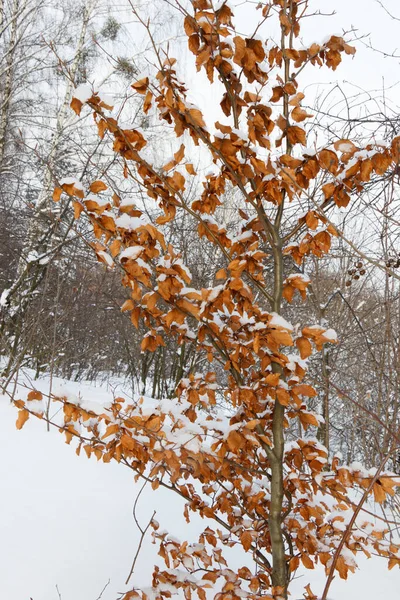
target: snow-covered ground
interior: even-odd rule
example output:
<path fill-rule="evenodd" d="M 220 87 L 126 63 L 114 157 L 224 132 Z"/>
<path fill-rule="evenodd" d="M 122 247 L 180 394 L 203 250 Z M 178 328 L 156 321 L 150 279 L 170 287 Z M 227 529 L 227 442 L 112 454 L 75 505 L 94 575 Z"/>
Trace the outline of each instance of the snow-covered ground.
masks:
<path fill-rule="evenodd" d="M 63 437 L 55 430 L 47 432 L 45 423 L 31 418 L 20 432 L 15 429 L 16 412 L 6 396 L 0 396 L 0 600 L 61 600 L 93 600 L 97 600 L 104 586 L 109 582 L 101 600 L 117 600 L 118 593 L 126 590 L 125 582 L 137 547 L 139 535 L 132 516 L 132 507 L 141 484 L 135 483 L 129 470 L 115 463 L 105 464 L 75 454 L 74 448 L 66 445 Z M 360 569 L 345 582 L 335 579 L 330 592 L 331 600 L 397 600 L 400 595 L 400 577 L 398 568 L 388 571 L 384 560 L 375 558 L 368 560 L 359 558 Z M 180 500 L 161 489 L 154 491 L 145 488 L 138 505 L 138 516 L 146 525 L 154 509 L 161 527 L 180 539 L 194 539 L 202 523 L 194 519 L 189 527 L 183 519 Z M 81 395 L 85 400 L 104 403 L 111 398 L 112 392 L 105 387 L 74 383 L 54 378 L 53 391 Z M 157 558 L 157 549 L 148 537 L 144 545 L 131 583 L 149 586 L 152 567 Z M 321 593 L 324 583 L 323 571 L 307 571 L 292 584 L 293 598 L 301 598 L 304 586 L 310 582 L 314 593 Z M 36 389 L 48 390 L 48 379 L 35 383 Z M 237 553 L 236 560 L 245 565 L 245 558 Z M 118 395 L 122 395 L 121 384 L 116 383 Z"/>

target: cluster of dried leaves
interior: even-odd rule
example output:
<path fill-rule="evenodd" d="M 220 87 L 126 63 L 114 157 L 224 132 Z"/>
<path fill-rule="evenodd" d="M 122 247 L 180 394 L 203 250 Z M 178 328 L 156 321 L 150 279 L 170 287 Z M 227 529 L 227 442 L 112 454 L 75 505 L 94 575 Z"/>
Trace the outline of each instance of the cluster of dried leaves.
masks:
<path fill-rule="evenodd" d="M 201 111 L 187 101 L 185 85 L 179 80 L 174 58 L 160 59 L 155 79 L 143 78 L 131 87 L 144 98 L 143 112 L 155 111 L 184 140 L 164 169 L 158 169 L 140 154 L 147 142 L 142 130 L 122 128 L 96 92 L 84 103 L 75 97 L 71 106 L 78 115 L 86 104 L 93 113 L 100 138 L 110 139 L 122 162 L 125 177 L 140 185 L 161 210 L 156 222 L 151 222 L 142 209 L 123 200 L 104 181 L 93 181 L 87 196 L 78 184 L 65 183 L 54 191 L 56 202 L 64 192 L 73 198 L 76 219 L 83 213 L 90 219 L 97 241 L 93 246 L 98 258 L 108 266 L 120 265 L 130 296 L 121 309 L 130 312 L 132 323 L 146 327 L 141 350 L 152 352 L 172 336 L 182 344 L 194 341 L 209 359 L 210 372 L 191 373 L 180 381 L 174 398 L 149 406 L 142 399 L 130 404 L 117 397 L 109 408 L 95 412 L 61 397 L 67 443 L 74 437 L 89 458 L 93 453 L 98 460 L 123 462 L 154 487 L 165 486 L 186 499 L 185 519 L 194 511 L 212 521 L 195 544 L 176 542 L 153 521 L 153 536 L 159 543 L 166 569 L 154 568 L 151 595 L 163 599 L 181 588 L 188 600 L 194 591 L 203 600 L 209 587 L 217 598 L 286 598 L 288 585 L 300 564 L 309 569 L 321 562 L 331 575 L 335 570 L 344 578 L 356 567 L 351 557 L 358 552 L 377 553 L 388 558 L 390 567 L 400 563 L 400 547 L 387 541 L 385 526 L 364 511 L 355 524 L 350 519 L 355 507 L 351 490 L 358 487 L 382 504 L 400 481 L 382 470 L 370 473 L 358 465 L 346 466 L 329 459 L 326 449 L 309 432 L 309 427 L 319 427 L 320 417 L 308 409 L 308 399 L 316 396 L 316 390 L 305 382 L 308 356 L 336 339 L 332 331 L 318 325 L 294 328 L 280 316 L 282 299 L 291 303 L 296 291 L 305 299 L 310 280 L 300 271 L 308 255 L 322 256 L 330 250 L 332 236 L 341 235 L 326 214 L 329 207 L 347 207 L 353 193 L 360 193 L 373 174 L 389 173 L 399 165 L 399 137 L 387 146 L 373 144 L 361 149 L 349 140 L 339 140 L 330 148 L 306 149 L 305 121 L 311 117 L 302 107 L 303 96 L 296 78 L 307 65 L 336 69 L 345 54 L 355 52 L 342 38 L 333 35 L 326 43 L 296 50 L 301 18 L 308 12 L 306 0 L 273 0 L 259 5 L 262 25 L 277 16 L 283 34 L 279 47 L 254 35 L 246 38 L 235 31 L 232 7 L 225 1 L 216 8 L 210 0 L 193 0 L 191 15 L 180 4 L 190 51 L 195 55 L 197 70 L 204 69 L 211 84 L 216 77 L 224 85 L 221 107 L 228 124 L 216 122 L 211 134 Z M 215 285 L 197 290 L 177 248 L 166 242 L 162 228 L 175 219 L 179 211 L 189 212 L 197 226 L 197 233 L 215 246 L 225 264 L 215 275 Z M 190 180 L 197 177 L 193 164 L 185 156 L 191 144 L 203 146 L 217 167 L 216 173 L 204 175 L 200 197 L 189 205 L 186 193 Z M 243 199 L 237 215 L 239 229 L 235 237 L 217 217 L 227 189 L 234 189 Z M 238 545 L 251 557 L 253 566 L 232 570 L 224 556 L 224 548 Z M 19 429 L 31 413 L 42 418 L 43 410 L 34 406 L 40 399 L 34 391 L 27 401 L 17 400 Z M 285 431 L 301 431 L 296 441 L 284 445 Z M 131 589 L 123 598 L 148 597 L 150 592 Z M 298 208 L 296 221 L 285 219 L 285 208 Z M 292 274 L 284 272 L 289 260 L 300 266 Z M 307 586 L 305 598 L 316 598 Z"/>

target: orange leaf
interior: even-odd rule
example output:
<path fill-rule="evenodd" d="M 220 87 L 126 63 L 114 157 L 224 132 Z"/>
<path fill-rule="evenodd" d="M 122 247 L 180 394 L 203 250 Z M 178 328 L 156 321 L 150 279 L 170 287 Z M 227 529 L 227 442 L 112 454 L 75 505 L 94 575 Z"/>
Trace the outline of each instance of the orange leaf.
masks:
<path fill-rule="evenodd" d="M 299 106 L 296 106 L 292 111 L 291 115 L 294 121 L 296 122 L 300 122 L 304 120 L 313 116 L 312 114 L 307 113 L 304 109 Z"/>
<path fill-rule="evenodd" d="M 224 268 L 220 268 L 215 275 L 215 278 L 219 280 L 220 279 L 225 279 L 227 278 L 227 274 L 225 269 Z"/>
<path fill-rule="evenodd" d="M 227 439 L 228 445 L 231 451 L 234 452 L 243 447 L 245 443 L 245 440 L 242 435 L 241 435 L 236 431 L 234 430 L 229 433 L 229 435 Z"/>
<path fill-rule="evenodd" d="M 56 187 L 53 192 L 53 200 L 54 202 L 58 202 L 60 199 L 61 195 L 63 191 L 63 189 L 59 187 Z"/>
<path fill-rule="evenodd" d="M 133 299 L 127 299 L 122 305 L 121 307 L 121 311 L 124 312 L 129 310 L 133 310 L 135 306 L 132 300 Z"/>
<path fill-rule="evenodd" d="M 290 396 L 288 392 L 282 388 L 278 388 L 276 391 L 276 394 L 278 402 L 283 406 L 288 406 L 290 401 Z"/>
<path fill-rule="evenodd" d="M 18 415 L 16 423 L 16 428 L 20 430 L 28 419 L 29 419 L 29 415 L 30 417 L 28 410 L 24 409 L 23 409 L 18 412 Z"/>
<path fill-rule="evenodd" d="M 373 484 L 373 488 L 374 498 L 375 502 L 381 503 L 385 501 L 386 499 L 386 494 L 384 489 L 381 484 L 377 482 Z"/>
<path fill-rule="evenodd" d="M 33 390 L 29 392 L 27 398 L 28 401 L 37 400 L 42 400 L 43 396 L 41 392 L 37 390 Z"/>
<path fill-rule="evenodd" d="M 336 187 L 335 183 L 329 183 L 322 186 L 322 189 L 325 199 L 326 200 L 332 197 L 333 194 L 336 188 Z"/>
<path fill-rule="evenodd" d="M 99 180 L 95 180 L 90 186 L 90 191 L 95 194 L 108 189 L 108 186 L 103 182 Z"/>
<path fill-rule="evenodd" d="M 137 330 L 138 327 L 140 314 L 141 312 L 140 307 L 136 307 L 132 310 L 131 315 L 131 321 Z"/>
<path fill-rule="evenodd" d="M 110 244 L 109 249 L 110 252 L 112 257 L 114 258 L 119 254 L 121 246 L 121 241 L 117 239 L 116 239 Z"/>
<path fill-rule="evenodd" d="M 300 353 L 301 359 L 305 359 L 309 357 L 312 353 L 312 346 L 309 340 L 305 337 L 301 337 L 296 340 L 296 345 Z"/>
<path fill-rule="evenodd" d="M 299 413 L 299 418 L 303 426 L 306 428 L 307 425 L 310 425 L 318 427 L 319 425 L 317 418 L 313 414 L 307 413 Z"/>
<path fill-rule="evenodd" d="M 389 559 L 388 568 L 390 571 L 394 566 L 398 565 L 400 568 L 400 557 L 392 557 Z"/>
<path fill-rule="evenodd" d="M 315 212 L 316 211 L 309 211 L 306 216 L 305 218 L 307 226 L 311 229 L 314 230 L 318 227 L 319 221 L 319 220 Z"/>
<path fill-rule="evenodd" d="M 177 164 L 183 159 L 185 151 L 185 147 L 182 143 L 179 149 L 175 154 L 174 152 L 174 158 Z"/>
<path fill-rule="evenodd" d="M 252 540 L 252 536 L 250 532 L 249 531 L 245 531 L 241 534 L 240 539 L 240 540 L 242 544 L 245 551 L 247 551 L 251 548 Z"/>
<path fill-rule="evenodd" d="M 115 423 L 108 426 L 104 434 L 101 439 L 104 439 L 110 435 L 112 435 L 118 432 L 119 430 L 119 425 Z"/>
<path fill-rule="evenodd" d="M 290 126 L 287 130 L 287 134 L 289 141 L 292 145 L 299 143 L 305 146 L 306 144 L 306 135 L 305 130 L 300 127 L 296 126 Z"/>
<path fill-rule="evenodd" d="M 257 425 L 259 424 L 260 420 L 258 419 L 254 419 L 246 423 L 244 427 L 247 429 L 252 430 L 254 430 Z"/>
<path fill-rule="evenodd" d="M 302 395 L 308 397 L 314 397 L 318 394 L 317 393 L 313 387 L 309 385 L 305 384 L 301 384 L 297 385 L 294 385 L 292 389 L 294 393 Z"/>
<path fill-rule="evenodd" d="M 123 447 L 129 450 L 133 450 L 135 445 L 133 439 L 129 435 L 125 434 L 121 436 L 121 443 Z"/>
<path fill-rule="evenodd" d="M 206 127 L 201 111 L 198 109 L 190 109 L 189 112 L 191 118 L 196 126 L 204 128 Z"/>
<path fill-rule="evenodd" d="M 314 569 L 314 564 L 310 557 L 306 554 L 302 554 L 301 556 L 301 560 L 306 569 Z"/>
<path fill-rule="evenodd" d="M 149 82 L 149 79 L 150 78 L 146 77 L 139 80 L 130 86 L 134 89 L 134 90 L 141 94 L 145 94 L 147 90 Z"/>
<path fill-rule="evenodd" d="M 185 164 L 186 171 L 191 175 L 195 176 L 196 175 L 196 171 L 194 169 L 193 164 L 189 163 Z"/>
<path fill-rule="evenodd" d="M 75 113 L 79 116 L 81 112 L 82 106 L 83 108 L 83 103 L 78 99 L 74 97 L 71 102 L 70 105 L 70 106 Z"/>
<path fill-rule="evenodd" d="M 74 200 L 73 202 L 74 214 L 74 218 L 77 219 L 79 218 L 84 209 L 84 208 L 81 203 Z"/>
<path fill-rule="evenodd" d="M 150 108 L 152 103 L 153 95 L 150 91 L 147 91 L 144 101 L 143 107 L 143 111 L 146 115 L 147 114 Z"/>
<path fill-rule="evenodd" d="M 336 153 L 330 150 L 322 150 L 318 156 L 320 166 L 325 169 L 334 174 L 337 172 L 339 161 Z"/>

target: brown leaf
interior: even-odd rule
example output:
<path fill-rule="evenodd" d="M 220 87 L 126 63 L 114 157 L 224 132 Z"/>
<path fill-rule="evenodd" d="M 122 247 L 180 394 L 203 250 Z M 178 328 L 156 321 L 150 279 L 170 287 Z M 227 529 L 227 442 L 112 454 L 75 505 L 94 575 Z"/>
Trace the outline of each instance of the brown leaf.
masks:
<path fill-rule="evenodd" d="M 131 436 L 127 435 L 128 434 L 123 434 L 121 437 L 121 443 L 123 447 L 129 450 L 133 450 L 135 446 L 134 441 Z"/>
<path fill-rule="evenodd" d="M 130 86 L 134 89 L 134 90 L 141 94 L 145 94 L 149 83 L 149 79 L 150 78 L 146 77 L 139 80 Z"/>
<path fill-rule="evenodd" d="M 70 105 L 70 106 L 75 113 L 79 116 L 81 112 L 82 106 L 83 108 L 83 103 L 78 99 L 74 97 L 73 97 L 71 102 Z"/>
<path fill-rule="evenodd" d="M 89 189 L 90 191 L 91 192 L 96 194 L 102 191 L 104 191 L 108 189 L 108 186 L 103 182 L 99 180 L 96 180 L 91 184 Z"/>
<path fill-rule="evenodd" d="M 146 115 L 147 114 L 150 108 L 152 103 L 153 95 L 150 91 L 147 91 L 144 101 L 143 106 L 143 111 Z"/>
<path fill-rule="evenodd" d="M 249 589 L 253 592 L 257 592 L 260 586 L 260 582 L 259 578 L 255 576 L 256 577 L 252 577 L 249 585 Z"/>
<path fill-rule="evenodd" d="M 198 26 L 195 19 L 191 16 L 187 15 L 184 20 L 184 28 L 185 32 L 188 37 L 197 32 Z"/>
<path fill-rule="evenodd" d="M 390 570 L 396 565 L 400 567 L 400 557 L 392 557 L 389 559 L 388 568 Z"/>
<path fill-rule="evenodd" d="M 177 165 L 183 158 L 185 153 L 185 145 L 183 144 L 182 143 L 179 149 L 175 154 L 174 152 L 174 158 Z"/>
<path fill-rule="evenodd" d="M 283 406 L 288 406 L 290 401 L 290 395 L 288 391 L 283 389 L 284 388 L 278 388 L 276 391 L 276 396 L 279 403 Z"/>
<path fill-rule="evenodd" d="M 118 424 L 114 423 L 107 427 L 105 432 L 101 439 L 104 439 L 109 436 L 114 434 L 118 433 L 119 429 L 120 426 Z"/>
<path fill-rule="evenodd" d="M 296 340 L 296 345 L 300 353 L 301 359 L 305 359 L 309 357 L 312 353 L 312 347 L 311 343 L 308 339 L 304 337 L 301 337 Z"/>
<path fill-rule="evenodd" d="M 73 203 L 74 214 L 74 218 L 77 219 L 79 218 L 84 209 L 83 205 L 79 202 L 74 200 Z"/>
<path fill-rule="evenodd" d="M 299 418 L 302 424 L 305 428 L 309 425 L 315 426 L 318 427 L 319 423 L 315 415 L 308 413 L 301 412 L 300 414 L 299 412 Z"/>
<path fill-rule="evenodd" d="M 304 109 L 299 106 L 297 106 L 292 110 L 291 115 L 292 119 L 296 122 L 301 122 L 307 118 L 309 118 L 313 116 L 312 114 L 307 113 Z"/>
<path fill-rule="evenodd" d="M 234 39 L 235 49 L 234 62 L 239 65 L 243 64 L 242 63 L 242 59 L 244 58 L 246 50 L 246 44 L 245 39 L 239 36 L 236 36 Z"/>
<path fill-rule="evenodd" d="M 141 311 L 140 307 L 136 307 L 132 310 L 131 315 L 131 321 L 135 327 L 137 330 L 139 325 L 139 320 L 141 312 Z"/>
<path fill-rule="evenodd" d="M 297 143 L 299 143 L 305 146 L 306 144 L 306 135 L 305 130 L 300 127 L 296 126 L 290 126 L 287 130 L 287 134 L 290 144 L 294 145 Z"/>
<path fill-rule="evenodd" d="M 64 183 L 62 186 L 63 189 L 68 195 L 77 197 L 81 199 L 85 198 L 84 197 L 84 193 L 83 190 L 79 187 L 77 187 L 72 183 Z"/>
<path fill-rule="evenodd" d="M 201 111 L 198 109 L 189 109 L 189 114 L 191 118 L 195 125 L 199 127 L 204 128 L 206 127 Z"/>
<path fill-rule="evenodd" d="M 37 400 L 42 400 L 43 398 L 43 396 L 41 392 L 37 390 L 31 390 L 28 394 L 27 399 L 28 401 Z"/>
<path fill-rule="evenodd" d="M 314 564 L 311 558 L 306 554 L 302 554 L 301 557 L 301 561 L 305 567 L 305 568 L 310 569 L 314 569 Z"/>
<path fill-rule="evenodd" d="M 269 101 L 272 102 L 277 102 L 283 97 L 284 93 L 284 91 L 282 87 L 280 86 L 276 86 L 272 88 L 273 95 L 271 97 Z"/>
<path fill-rule="evenodd" d="M 250 532 L 249 531 L 245 531 L 241 534 L 240 539 L 240 540 L 246 552 L 249 550 L 250 550 L 252 543 L 252 536 Z"/>
<path fill-rule="evenodd" d="M 313 387 L 309 385 L 305 384 L 299 384 L 292 387 L 293 392 L 299 395 L 299 394 L 308 397 L 314 397 L 318 394 L 317 393 Z"/>
<path fill-rule="evenodd" d="M 306 216 L 305 219 L 307 225 L 310 229 L 314 230 L 318 227 L 319 221 L 318 217 L 315 212 L 316 211 L 309 211 Z"/>
<path fill-rule="evenodd" d="M 304 98 L 305 97 L 304 93 L 300 92 L 296 94 L 290 99 L 289 104 L 290 106 L 299 107 L 300 103 Z"/>
<path fill-rule="evenodd" d="M 386 494 L 384 488 L 380 485 L 381 484 L 377 482 L 373 485 L 374 500 L 378 503 L 383 503 L 386 499 Z"/>
<path fill-rule="evenodd" d="M 101 140 L 102 138 L 103 140 L 106 130 L 107 132 L 108 126 L 107 122 L 103 119 L 101 119 L 97 122 L 98 134 Z"/>
<path fill-rule="evenodd" d="M 133 310 L 133 309 L 135 306 L 132 300 L 133 299 L 128 299 L 122 304 L 121 308 L 121 312 L 124 312 L 129 310 Z"/>
<path fill-rule="evenodd" d="M 372 159 L 367 159 L 363 161 L 362 162 L 360 168 L 360 177 L 362 181 L 368 182 L 370 179 L 371 174 L 373 169 L 373 164 L 371 160 Z"/>
<path fill-rule="evenodd" d="M 334 174 L 338 173 L 337 172 L 339 161 L 336 153 L 330 150 L 322 150 L 318 156 L 320 166 L 325 169 Z"/>
<path fill-rule="evenodd" d="M 193 164 L 189 163 L 186 163 L 185 166 L 186 170 L 189 174 L 194 176 L 196 175 L 196 171 L 194 169 Z"/>
<path fill-rule="evenodd" d="M 334 183 L 328 183 L 323 186 L 322 187 L 322 191 L 326 200 L 332 197 L 333 194 L 336 188 L 336 184 Z"/>
<path fill-rule="evenodd" d="M 53 200 L 54 202 L 58 202 L 60 200 L 63 189 L 59 187 L 56 187 L 53 192 Z"/>
<path fill-rule="evenodd" d="M 228 445 L 231 451 L 234 452 L 241 448 L 245 445 L 245 440 L 242 435 L 241 435 L 236 431 L 234 430 L 229 433 L 229 435 L 227 439 Z"/>
<path fill-rule="evenodd" d="M 16 427 L 19 431 L 23 426 L 30 416 L 28 410 L 24 409 L 20 410 L 19 410 L 17 419 L 16 423 Z"/>
<path fill-rule="evenodd" d="M 112 243 L 110 244 L 109 249 L 111 255 L 114 259 L 119 253 L 121 248 L 121 241 L 117 239 L 114 239 Z"/>

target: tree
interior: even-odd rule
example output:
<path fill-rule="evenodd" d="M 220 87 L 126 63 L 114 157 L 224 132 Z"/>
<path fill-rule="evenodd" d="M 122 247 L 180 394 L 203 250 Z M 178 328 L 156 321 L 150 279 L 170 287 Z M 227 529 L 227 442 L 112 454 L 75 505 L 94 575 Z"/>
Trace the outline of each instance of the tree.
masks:
<path fill-rule="evenodd" d="M 399 431 L 388 431 L 389 449 L 372 475 L 358 463 L 347 465 L 328 451 L 313 434 L 324 422 L 309 406 L 318 393 L 307 381 L 307 359 L 336 340 L 336 333 L 324 324 L 293 326 L 284 318 L 296 293 L 306 298 L 310 280 L 303 270 L 311 259 L 325 257 L 335 239 L 347 241 L 336 221 L 335 212 L 350 205 L 353 194 L 362 194 L 373 173 L 394 178 L 400 159 L 400 137 L 385 146 L 370 140 L 363 148 L 344 138 L 325 148 L 307 134 L 307 121 L 311 116 L 302 106 L 304 95 L 298 83 L 305 68 L 326 67 L 336 71 L 344 54 L 353 55 L 356 50 L 336 34 L 323 43 L 301 48 L 298 42 L 302 20 L 308 15 L 308 0 L 274 0 L 257 6 L 259 21 L 252 34 L 242 36 L 235 28 L 233 10 L 226 1 L 215 5 L 209 0 L 192 0 L 190 12 L 177 1 L 197 70 L 204 70 L 209 81 L 220 87 L 223 122 L 206 125 L 207 115 L 188 101 L 187 89 L 178 76 L 179 62 L 154 47 L 157 72 L 132 84 L 133 90 L 144 98 L 143 113 L 154 111 L 173 128 L 181 143 L 161 170 L 153 165 L 144 132 L 120 122 L 97 89 L 79 88 L 70 105 L 78 115 L 89 107 L 102 139 L 110 139 L 126 180 L 140 186 L 148 195 L 143 204 L 124 201 L 112 188 L 112 181 L 93 180 L 87 194 L 79 182 L 69 180 L 57 186 L 53 198 L 72 197 L 76 218 L 88 218 L 97 239 L 93 246 L 99 260 L 109 268 L 120 268 L 130 297 L 121 308 L 130 312 L 132 323 L 147 329 L 141 344 L 142 352 L 154 352 L 172 338 L 182 345 L 190 343 L 207 356 L 209 367 L 199 372 L 193 369 L 176 384 L 175 397 L 151 404 L 115 398 L 110 408 L 95 410 L 59 397 L 65 417 L 61 427 L 68 441 L 78 439 L 78 450 L 105 462 L 116 459 L 156 488 L 162 485 L 186 500 L 185 517 L 194 511 L 216 524 L 205 528 L 197 543 L 179 543 L 150 522 L 167 568 L 155 567 L 152 586 L 156 598 L 170 597 L 172 590 L 181 589 L 189 600 L 193 590 L 204 600 L 207 588 L 214 588 L 216 598 L 271 598 L 287 600 L 290 582 L 300 564 L 311 570 L 319 562 L 326 567 L 327 583 L 321 597 L 325 600 L 335 571 L 344 578 L 355 569 L 354 554 L 375 552 L 388 558 L 390 567 L 400 564 L 400 547 L 385 537 L 385 527 L 362 507 L 370 495 L 380 504 L 393 495 L 399 479 L 384 467 L 399 445 Z M 189 235 L 207 239 L 219 257 L 219 267 L 210 274 L 211 285 L 197 288 L 177 246 L 166 242 L 165 231 L 184 212 L 194 224 Z M 202 175 L 202 193 L 189 204 L 186 191 L 196 175 L 192 157 L 196 153 L 213 162 L 213 171 Z M 33 390 L 26 401 L 14 401 L 20 410 L 16 426 L 21 427 L 31 414 L 44 417 L 41 394 Z M 249 565 L 233 571 L 223 554 L 226 547 L 242 546 Z M 276 21 L 281 31 L 280 44 L 260 39 L 258 31 Z M 236 214 L 236 231 L 228 231 L 223 209 L 226 202 Z M 153 41 L 151 25 L 132 10 Z M 147 205 L 160 209 L 154 221 L 147 214 Z M 126 592 L 124 600 L 141 596 L 139 589 Z M 309 600 L 316 598 L 308 585 L 304 596 Z M 354 489 L 362 490 L 359 502 L 354 500 Z"/>
<path fill-rule="evenodd" d="M 96 4 L 95 0 L 88 0 L 82 11 L 82 21 L 74 56 L 69 71 L 69 79 L 66 86 L 65 94 L 57 115 L 55 131 L 47 156 L 47 160 L 42 177 L 40 192 L 36 200 L 25 237 L 24 246 L 20 255 L 14 280 L 3 296 L 1 331 L 5 338 L 10 338 L 8 352 L 8 362 L 4 372 L 5 377 L 9 377 L 18 366 L 22 358 L 18 355 L 21 345 L 21 337 L 29 306 L 32 304 L 32 299 L 46 274 L 50 260 L 60 247 L 68 232 L 60 232 L 60 223 L 62 219 L 62 210 L 55 218 L 50 209 L 50 204 L 52 199 L 53 179 L 63 140 L 70 121 L 68 110 L 78 70 L 82 60 L 83 51 L 87 36 L 88 25 Z M 13 26 L 10 44 L 16 35 Z M 9 64 L 14 68 L 12 55 Z M 17 18 L 12 22 L 17 24 Z M 16 1 L 17 9 L 20 4 Z"/>

